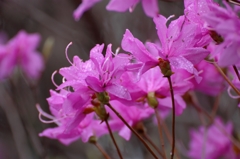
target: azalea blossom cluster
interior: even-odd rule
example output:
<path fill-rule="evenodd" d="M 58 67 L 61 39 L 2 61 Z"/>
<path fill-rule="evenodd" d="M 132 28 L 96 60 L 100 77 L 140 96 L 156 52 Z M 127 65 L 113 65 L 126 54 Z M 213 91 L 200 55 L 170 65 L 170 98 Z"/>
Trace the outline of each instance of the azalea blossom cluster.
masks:
<path fill-rule="evenodd" d="M 121 44 L 122 51 L 113 52 L 111 43 L 107 45 L 106 54 L 104 51 L 104 44 L 98 44 L 90 50 L 90 59 L 86 61 L 82 61 L 78 56 L 74 56 L 72 61 L 67 58 L 71 66 L 60 68 L 59 72 L 63 77 L 63 82 L 56 89 L 50 91 L 51 96 L 47 100 L 49 104 L 52 115 L 45 113 L 39 106 L 37 107 L 40 113 L 41 121 L 48 123 L 56 123 L 58 127 L 45 129 L 40 135 L 58 140 L 67 145 L 78 139 L 87 142 L 93 137 L 99 137 L 108 133 L 107 120 L 112 130 L 119 133 L 124 139 L 129 140 L 132 132 L 122 121 L 114 111 L 115 110 L 123 117 L 128 124 L 134 128 L 145 119 L 150 118 L 157 112 L 163 118 L 169 115 L 174 106 L 174 115 L 181 115 L 186 107 L 186 101 L 183 96 L 194 90 L 198 90 L 210 95 L 215 96 L 227 88 L 221 75 L 213 64 L 226 67 L 233 78 L 231 79 L 235 86 L 239 88 L 239 80 L 232 67 L 239 65 L 240 37 L 240 22 L 238 14 L 239 7 L 235 6 L 230 6 L 225 0 L 223 8 L 211 0 L 184 0 L 185 6 L 184 14 L 176 19 L 172 20 L 173 16 L 167 18 L 159 14 L 155 0 L 142 0 L 143 7 L 145 12 L 148 16 L 152 17 L 156 27 L 156 31 L 158 38 L 158 42 L 149 42 L 143 43 L 132 34 L 130 30 L 126 29 Z M 191 132 L 190 150 L 188 156 L 195 159 L 205 158 L 213 159 L 221 157 L 239 158 L 239 154 L 234 152 L 234 147 L 229 138 L 233 130 L 231 123 L 224 125 L 219 118 L 215 120 L 210 127 L 204 126 Z M 108 10 L 123 11 L 133 8 L 139 1 L 127 1 L 124 3 L 119 0 L 111 0 L 107 7 Z M 79 7 L 73 14 L 77 20 L 87 8 L 88 9 L 101 0 L 84 0 Z M 236 98 L 231 93 L 229 89 L 230 97 Z M 66 49 L 66 56 L 68 51 L 70 44 Z M 50 120 L 41 119 L 43 116 Z M 224 128 L 225 133 L 222 132 Z"/>
<path fill-rule="evenodd" d="M 44 66 L 42 57 L 36 49 L 38 47 L 40 40 L 40 35 L 35 33 L 36 34 L 29 34 L 24 31 L 19 31 L 19 33 L 5 44 L 3 40 L 1 44 L 0 45 L 0 80 L 2 80 L 10 77 L 14 69 L 18 66 L 22 69 L 24 74 L 29 78 L 31 79 L 35 79 L 39 78 L 40 74 L 43 69 Z"/>

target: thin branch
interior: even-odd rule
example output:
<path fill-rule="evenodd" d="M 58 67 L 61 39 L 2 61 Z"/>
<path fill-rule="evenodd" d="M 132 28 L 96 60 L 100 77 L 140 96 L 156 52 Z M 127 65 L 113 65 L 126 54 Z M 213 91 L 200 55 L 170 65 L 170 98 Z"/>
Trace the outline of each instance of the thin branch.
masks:
<path fill-rule="evenodd" d="M 233 68 L 240 82 L 240 75 L 236 66 L 237 65 L 233 65 Z"/>
<path fill-rule="evenodd" d="M 221 94 L 220 94 L 216 97 L 213 108 L 211 112 L 212 119 L 213 118 L 214 118 L 218 109 L 219 105 L 219 102 Z"/>
<path fill-rule="evenodd" d="M 162 122 L 161 121 L 163 128 L 163 129 L 166 135 L 168 140 L 171 144 L 172 146 L 172 137 L 168 128 L 165 122 L 163 122 L 165 121 L 161 119 L 161 116 L 159 116 L 159 117 Z M 180 159 L 180 157 L 178 152 L 175 148 L 175 151 L 177 159 Z"/>
<path fill-rule="evenodd" d="M 128 128 L 135 134 L 144 145 L 148 150 L 154 157 L 155 159 L 159 159 L 158 158 L 148 145 L 140 135 L 131 127 L 119 113 L 110 105 L 112 104 L 107 104 L 108 107 L 117 115 Z"/>
<path fill-rule="evenodd" d="M 93 144 L 97 147 L 97 148 L 102 154 L 105 158 L 106 159 L 111 159 L 104 149 L 103 149 L 101 145 L 100 146 L 97 142 Z"/>
<path fill-rule="evenodd" d="M 150 139 L 146 133 L 143 133 L 142 135 L 151 146 L 162 156 L 163 156 L 163 154 L 158 148 L 156 144 Z"/>
<path fill-rule="evenodd" d="M 166 155 L 165 150 L 164 141 L 162 133 L 161 122 L 158 111 L 157 112 L 157 108 L 153 109 L 155 110 L 155 114 L 157 119 L 158 127 L 159 134 L 160 140 L 161 145 L 163 150 L 163 158 L 166 159 Z"/>
<path fill-rule="evenodd" d="M 233 89 L 239 96 L 240 94 L 239 90 L 235 87 L 225 74 L 219 66 L 215 63 L 213 63 L 214 65 L 223 77 Z"/>
<path fill-rule="evenodd" d="M 175 158 L 174 157 L 175 147 L 175 105 L 174 94 L 172 84 L 171 77 L 169 77 L 171 76 L 167 77 L 169 83 L 171 95 L 172 103 L 172 149 L 170 155 L 171 155 L 171 159 Z"/>
<path fill-rule="evenodd" d="M 118 146 L 116 142 L 111 129 L 107 119 L 106 118 L 105 122 L 107 126 L 109 132 L 112 140 L 117 150 L 118 154 L 120 158 L 121 159 L 123 159 L 122 155 Z"/>

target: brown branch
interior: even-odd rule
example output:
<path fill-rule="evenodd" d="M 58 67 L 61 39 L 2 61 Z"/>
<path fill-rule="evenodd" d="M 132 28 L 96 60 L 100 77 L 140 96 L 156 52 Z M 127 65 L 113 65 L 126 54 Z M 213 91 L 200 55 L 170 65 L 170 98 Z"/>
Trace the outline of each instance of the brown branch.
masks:
<path fill-rule="evenodd" d="M 123 159 L 122 155 L 118 146 L 116 142 L 111 129 L 107 119 L 106 118 L 105 122 L 107 126 L 109 132 L 112 140 L 117 150 L 118 154 L 120 158 L 121 159 Z"/>
<path fill-rule="evenodd" d="M 140 135 L 131 127 L 119 113 L 110 105 L 112 104 L 107 104 L 108 107 L 117 115 L 128 128 L 135 134 L 144 145 L 148 150 L 154 157 L 155 159 L 159 159 L 158 158 L 148 145 Z"/>
<path fill-rule="evenodd" d="M 173 88 L 171 80 L 171 78 L 169 75 L 167 78 L 169 83 L 171 95 L 172 103 L 172 149 L 170 155 L 171 155 L 171 159 L 175 158 L 174 157 L 175 147 L 175 104 L 174 95 Z"/>
<path fill-rule="evenodd" d="M 166 155 L 165 150 L 164 141 L 162 133 L 161 122 L 157 109 L 158 108 L 153 109 L 155 110 L 155 114 L 157 119 L 158 127 L 159 134 L 160 140 L 161 145 L 163 150 L 163 154 L 162 154 L 164 159 L 166 159 Z"/>

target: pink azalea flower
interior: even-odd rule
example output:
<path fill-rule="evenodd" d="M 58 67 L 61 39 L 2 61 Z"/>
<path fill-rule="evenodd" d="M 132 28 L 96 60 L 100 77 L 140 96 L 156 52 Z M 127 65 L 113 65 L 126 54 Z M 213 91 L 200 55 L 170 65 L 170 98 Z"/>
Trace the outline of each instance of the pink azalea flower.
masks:
<path fill-rule="evenodd" d="M 63 89 L 58 93 L 54 91 L 50 91 L 51 95 L 52 96 L 47 99 L 49 104 L 52 115 L 50 115 L 42 111 L 40 107 L 38 107 L 39 113 L 40 113 L 40 117 L 43 116 L 50 119 L 50 121 L 46 121 L 40 118 L 42 122 L 49 123 L 56 123 L 58 127 L 52 128 L 48 128 L 38 135 L 48 137 L 53 139 L 57 139 L 64 144 L 67 145 L 81 138 L 83 142 L 87 142 L 90 137 L 93 136 L 99 137 L 108 132 L 107 131 L 105 124 L 100 124 L 102 121 L 94 119 L 94 113 L 89 114 L 89 112 L 84 113 L 88 107 L 84 107 L 84 103 L 80 95 L 77 96 L 70 92 Z"/>
<path fill-rule="evenodd" d="M 125 0 L 123 3 L 123 0 L 111 0 L 107 6 L 107 10 L 115 11 L 120 12 L 124 12 L 128 10 L 132 11 L 136 4 L 139 3 L 140 0 Z M 142 2 L 142 6 L 146 15 L 150 17 L 154 17 L 158 15 L 159 11 L 158 7 L 158 3 L 157 0 L 141 0 Z"/>
<path fill-rule="evenodd" d="M 25 74 L 30 78 L 31 78 L 35 79 L 39 77 L 41 72 L 42 71 L 44 66 L 43 63 L 43 59 L 39 53 L 36 50 L 40 40 L 40 35 L 36 34 L 28 34 L 24 31 L 20 31 L 18 34 L 5 45 L 1 45 L 0 48 L 0 73 L 0 79 L 8 77 L 11 73 L 16 65 L 19 65 Z"/>
<path fill-rule="evenodd" d="M 116 54 L 113 58 L 111 48 L 111 44 L 108 46 L 105 57 L 102 54 L 104 45 L 96 45 L 90 52 L 90 60 L 84 62 L 76 56 L 73 59 L 73 63 L 69 60 L 67 54 L 67 50 L 70 45 L 70 43 L 66 49 L 66 54 L 67 58 L 71 64 L 70 67 L 61 68 L 59 72 L 63 77 L 63 83 L 56 88 L 61 92 L 59 93 L 51 90 L 51 97 L 47 99 L 53 116 L 46 114 L 38 107 L 40 114 L 52 120 L 50 121 L 41 120 L 44 122 L 52 122 L 57 123 L 58 127 L 45 130 L 44 132 L 39 135 L 45 136 L 59 140 L 65 144 L 69 144 L 74 141 L 80 138 L 85 142 L 93 135 L 98 137 L 108 132 L 104 123 L 100 125 L 101 120 L 95 120 L 93 112 L 98 112 L 94 109 L 97 104 L 95 105 L 97 99 L 96 95 L 99 93 L 107 92 L 111 100 L 116 99 L 130 100 L 131 97 L 126 88 L 120 85 L 120 77 L 125 70 L 125 65 L 129 64 L 129 55 Z"/>
<path fill-rule="evenodd" d="M 206 44 L 203 36 L 201 36 L 201 31 L 199 26 L 189 22 L 185 20 L 184 16 L 179 17 L 178 19 L 171 22 L 168 29 L 166 25 L 168 19 L 160 15 L 154 18 L 154 21 L 156 25 L 158 36 L 161 42 L 161 46 L 157 46 L 156 44 L 151 43 L 147 43 L 145 47 L 139 40 L 134 37 L 129 30 L 126 30 L 122 42 L 122 48 L 126 51 L 131 53 L 140 61 L 144 63 L 143 68 L 142 66 L 141 73 L 142 73 L 151 68 L 159 65 L 160 59 L 162 59 L 170 62 L 172 69 L 185 69 L 190 73 L 195 75 L 198 82 L 202 79 L 198 76 L 198 72 L 193 66 L 198 63 L 206 57 L 210 52 L 202 47 Z"/>
<path fill-rule="evenodd" d="M 83 62 L 77 57 L 75 55 L 72 66 L 60 69 L 60 73 L 63 75 L 66 80 L 58 89 L 61 89 L 67 86 L 71 86 L 76 90 L 83 87 L 88 87 L 94 92 L 99 92 L 97 93 L 106 92 L 113 98 L 121 98 L 126 100 L 130 100 L 131 98 L 126 88 L 122 87 L 120 83 L 120 78 L 123 72 L 127 69 L 126 67 L 130 60 L 128 55 L 124 55 L 120 54 L 113 56 L 113 52 L 111 50 L 111 44 L 108 45 L 105 58 L 102 53 L 104 46 L 103 44 L 101 45 L 96 45 L 90 52 L 90 60 Z"/>
<path fill-rule="evenodd" d="M 105 57 L 102 54 L 102 52 L 104 45 L 96 45 L 90 52 L 90 58 L 93 63 L 94 63 L 97 76 L 87 76 L 85 80 L 88 86 L 96 92 L 108 92 L 109 94 L 122 99 L 130 100 L 131 98 L 129 93 L 127 89 L 120 85 L 120 78 L 122 74 L 125 70 L 125 66 L 129 63 L 129 59 L 125 58 L 119 54 L 120 55 L 116 55 L 113 59 L 112 55 L 113 53 L 111 50 L 111 45 L 112 44 L 108 45 Z"/>
<path fill-rule="evenodd" d="M 218 117 L 210 127 L 205 127 L 201 126 L 198 130 L 192 130 L 190 133 L 191 137 L 190 146 L 189 144 L 190 149 L 188 153 L 188 156 L 192 159 L 199 159 L 203 158 L 208 159 L 218 159 L 222 157 L 231 159 L 235 159 L 239 158 L 233 151 L 233 146 L 230 140 L 226 134 L 225 135 L 225 131 L 228 135 L 231 135 L 233 129 L 231 123 L 226 124 L 226 125 L 222 123 L 222 122 Z"/>
<path fill-rule="evenodd" d="M 240 55 L 240 49 L 239 45 L 240 41 L 239 37 L 240 35 L 239 30 L 240 26 L 240 22 L 238 14 L 236 13 L 236 9 L 235 9 L 231 7 L 226 3 L 224 3 L 226 8 L 221 7 L 217 5 L 214 5 L 210 4 L 209 7 L 211 9 L 202 16 L 206 23 L 209 28 L 210 29 L 216 32 L 221 36 L 222 40 L 220 44 L 216 46 L 214 50 L 211 54 L 212 57 L 216 59 L 219 65 L 223 67 L 232 65 L 237 64 L 240 59 L 239 53 Z"/>

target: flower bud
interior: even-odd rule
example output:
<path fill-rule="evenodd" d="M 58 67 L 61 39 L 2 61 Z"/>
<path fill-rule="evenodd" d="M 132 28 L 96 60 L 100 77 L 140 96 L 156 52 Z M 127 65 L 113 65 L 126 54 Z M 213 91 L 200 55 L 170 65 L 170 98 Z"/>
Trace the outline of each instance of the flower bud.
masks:
<path fill-rule="evenodd" d="M 155 109 L 156 107 L 157 109 L 158 104 L 159 104 L 157 99 L 155 95 L 155 92 L 149 92 L 147 96 L 147 101 L 149 105 L 150 106 Z"/>
<path fill-rule="evenodd" d="M 163 58 L 159 58 L 159 66 L 163 75 L 165 76 L 163 77 L 170 77 L 173 73 L 171 70 L 170 62 L 162 59 Z"/>

